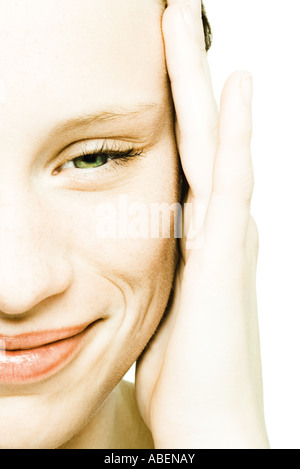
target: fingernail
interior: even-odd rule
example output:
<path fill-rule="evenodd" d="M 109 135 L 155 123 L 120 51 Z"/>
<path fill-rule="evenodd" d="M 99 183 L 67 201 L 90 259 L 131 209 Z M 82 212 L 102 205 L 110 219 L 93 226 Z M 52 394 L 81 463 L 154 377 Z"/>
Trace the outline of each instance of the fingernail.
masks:
<path fill-rule="evenodd" d="M 244 99 L 247 105 L 249 105 L 252 103 L 253 91 L 253 79 L 251 74 L 247 72 L 242 73 L 241 82 L 241 88 Z"/>

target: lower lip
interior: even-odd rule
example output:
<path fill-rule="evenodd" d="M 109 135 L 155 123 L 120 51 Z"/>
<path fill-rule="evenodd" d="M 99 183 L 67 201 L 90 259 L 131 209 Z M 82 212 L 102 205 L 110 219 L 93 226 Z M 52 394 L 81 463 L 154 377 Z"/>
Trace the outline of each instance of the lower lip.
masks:
<path fill-rule="evenodd" d="M 8 351 L 0 351 L 0 383 L 9 383 L 13 384 L 32 383 L 47 378 L 60 370 L 72 360 L 78 352 L 83 338 L 87 334 L 87 329 L 81 333 L 66 339 L 33 349 L 28 350 Z"/>

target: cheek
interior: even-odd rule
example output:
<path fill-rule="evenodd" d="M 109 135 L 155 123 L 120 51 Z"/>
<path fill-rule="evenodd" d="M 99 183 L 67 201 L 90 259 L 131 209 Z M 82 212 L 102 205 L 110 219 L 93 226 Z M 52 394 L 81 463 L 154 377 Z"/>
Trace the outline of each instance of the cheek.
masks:
<path fill-rule="evenodd" d="M 155 285 L 159 282 L 166 282 L 172 274 L 176 261 L 176 239 L 174 239 L 174 228 L 175 224 L 173 211 L 168 212 L 168 206 L 164 204 L 164 215 L 156 204 L 157 210 L 145 203 L 143 210 L 125 211 L 111 210 L 105 214 L 100 214 L 97 208 L 93 216 L 78 217 L 76 221 L 76 226 L 69 237 L 69 249 L 75 265 L 80 258 L 81 271 L 82 266 L 108 278 L 123 289 L 127 283 L 135 293 Z M 76 275 L 81 275 L 78 267 Z M 78 225 L 79 217 L 81 221 Z"/>
<path fill-rule="evenodd" d="M 65 191 L 60 194 L 59 213 L 55 223 L 59 228 L 60 241 L 67 247 L 77 285 L 86 285 L 91 297 L 97 302 L 97 291 L 104 291 L 104 296 L 115 308 L 117 295 L 124 297 L 123 306 L 118 309 L 128 311 L 128 303 L 133 316 L 143 309 L 145 315 L 151 310 L 150 315 L 162 314 L 168 299 L 177 259 L 177 241 L 174 237 L 175 215 L 178 208 L 178 171 L 175 150 L 169 138 L 160 149 L 140 164 L 136 173 L 133 172 L 123 184 L 117 184 L 109 190 L 96 192 Z M 146 308 L 152 302 L 152 309 Z M 77 299 L 81 294 L 76 292 Z M 94 288 L 88 286 L 92 283 Z M 87 282 L 88 277 L 92 282 Z"/>
<path fill-rule="evenodd" d="M 62 206 L 60 225 L 66 227 L 64 239 L 68 246 L 70 254 L 73 258 L 81 257 L 81 263 L 97 269 L 98 273 L 110 277 L 115 281 L 127 282 L 135 292 L 143 285 L 155 284 L 160 280 L 170 279 L 176 260 L 176 244 L 175 233 L 176 217 L 180 210 L 178 188 L 178 174 L 177 159 L 174 151 L 170 151 L 170 141 L 169 146 L 165 145 L 162 151 L 147 160 L 142 168 L 123 185 L 104 192 L 85 193 L 71 192 Z"/>

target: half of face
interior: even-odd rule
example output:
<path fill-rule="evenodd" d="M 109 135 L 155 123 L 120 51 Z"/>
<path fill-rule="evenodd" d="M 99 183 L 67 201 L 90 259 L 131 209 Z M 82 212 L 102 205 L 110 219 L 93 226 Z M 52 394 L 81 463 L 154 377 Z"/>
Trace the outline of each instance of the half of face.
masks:
<path fill-rule="evenodd" d="M 0 27 L 1 81 L 4 99 L 0 102 L 0 188 L 0 422 L 0 447 L 58 447 L 83 428 L 89 416 L 93 415 L 139 355 L 153 334 L 165 310 L 172 283 L 176 261 L 175 218 L 172 206 L 178 202 L 178 162 L 173 130 L 173 113 L 168 84 L 161 30 L 162 5 L 157 0 L 66 0 L 62 2 L 28 0 L 0 1 L 1 10 Z M 156 214 L 161 203 L 172 208 L 166 216 L 171 231 L 163 237 L 159 228 L 162 221 Z"/>

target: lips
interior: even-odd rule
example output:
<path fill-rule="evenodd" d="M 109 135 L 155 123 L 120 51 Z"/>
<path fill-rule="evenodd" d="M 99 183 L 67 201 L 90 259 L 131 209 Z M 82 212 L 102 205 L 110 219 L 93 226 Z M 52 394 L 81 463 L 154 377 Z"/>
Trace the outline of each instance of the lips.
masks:
<path fill-rule="evenodd" d="M 0 337 L 0 383 L 10 383 L 15 384 L 30 383 L 45 379 L 60 370 L 70 362 L 78 352 L 84 338 L 93 324 L 86 324 L 80 326 L 58 330 L 28 333 L 12 337 Z"/>

